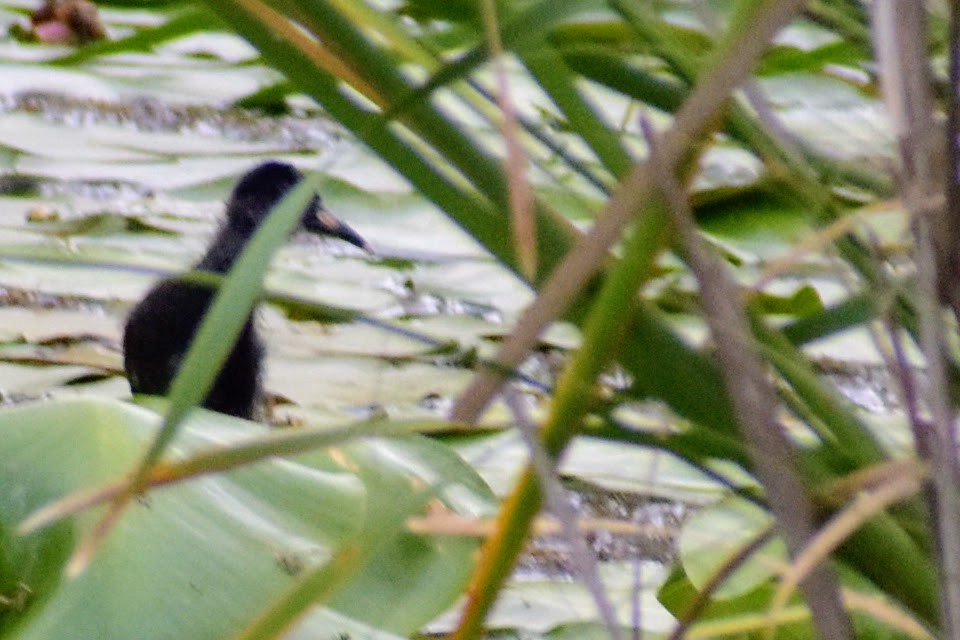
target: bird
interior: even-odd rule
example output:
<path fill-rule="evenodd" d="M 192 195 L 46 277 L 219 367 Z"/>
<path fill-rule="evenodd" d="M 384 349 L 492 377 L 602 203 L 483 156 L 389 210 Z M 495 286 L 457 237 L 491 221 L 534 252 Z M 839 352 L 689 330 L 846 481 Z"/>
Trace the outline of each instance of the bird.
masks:
<path fill-rule="evenodd" d="M 215 289 L 170 278 L 154 286 L 128 315 L 123 336 L 124 368 L 134 394 L 166 395 L 196 332 L 215 295 Z M 303 179 L 303 173 L 288 163 L 270 161 L 258 166 L 243 176 L 236 185 L 227 204 L 225 219 L 202 258 L 195 264 L 195 269 L 223 274 L 231 268 L 245 246 L 276 204 Z M 262 400 L 261 374 L 264 349 L 251 310 L 239 335 L 203 403 L 204 407 L 223 414 L 255 420 Z M 360 235 L 325 209 L 318 194 L 314 196 L 303 212 L 299 227 L 315 233 L 339 238 L 369 252 L 371 248 Z"/>

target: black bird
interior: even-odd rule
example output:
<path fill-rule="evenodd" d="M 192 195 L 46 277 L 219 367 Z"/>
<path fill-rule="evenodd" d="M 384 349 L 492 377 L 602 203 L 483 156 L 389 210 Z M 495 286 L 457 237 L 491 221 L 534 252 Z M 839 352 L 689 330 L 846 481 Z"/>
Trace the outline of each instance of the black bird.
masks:
<path fill-rule="evenodd" d="M 134 393 L 165 395 L 214 296 L 213 289 L 168 278 L 155 286 L 133 310 L 127 320 L 123 341 L 125 370 Z M 247 173 L 235 187 L 226 210 L 226 219 L 207 251 L 195 268 L 219 273 L 227 272 L 270 211 L 303 177 L 297 169 L 285 163 L 267 162 Z M 203 404 L 210 409 L 238 417 L 254 419 L 261 395 L 261 364 L 263 348 L 257 334 L 252 313 L 247 319 L 235 344 Z M 369 246 L 358 234 L 323 208 L 319 196 L 315 196 L 303 212 L 301 227 L 316 233 L 337 237 L 366 250 Z"/>

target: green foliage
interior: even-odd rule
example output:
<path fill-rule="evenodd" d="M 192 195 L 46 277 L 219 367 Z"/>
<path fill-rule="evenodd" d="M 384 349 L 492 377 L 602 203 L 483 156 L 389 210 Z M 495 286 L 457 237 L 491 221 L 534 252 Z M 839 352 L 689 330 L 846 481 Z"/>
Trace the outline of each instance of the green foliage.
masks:
<path fill-rule="evenodd" d="M 864 160 L 889 161 L 892 146 L 860 112 L 878 108 L 870 72 L 869 27 L 859 3 L 815 2 L 752 67 L 752 92 L 766 96 L 760 106 L 727 95 L 740 84 L 735 62 L 778 3 L 713 3 L 712 22 L 683 2 L 409 2 L 392 11 L 357 0 L 258 2 L 210 0 L 205 7 L 178 8 L 164 25 L 57 60 L 60 65 L 81 64 L 101 54 L 142 49 L 211 26 L 226 25 L 254 44 L 264 61 L 285 75 L 239 104 L 279 110 L 293 88 L 307 95 L 541 297 L 538 310 L 577 326 L 580 349 L 572 351 L 541 424 L 544 450 L 561 460 L 580 436 L 597 436 L 626 447 L 661 448 L 735 489 L 768 519 L 783 505 L 767 503 L 767 486 L 735 477 L 764 467 L 760 445 L 745 438 L 730 366 L 719 355 L 717 332 L 704 341 L 706 297 L 692 277 L 694 258 L 676 228 L 684 206 L 690 207 L 740 288 L 726 303 L 744 318 L 743 348 L 755 353 L 783 400 L 783 421 L 790 452 L 773 463 L 799 481 L 795 501 L 810 502 L 817 526 L 830 521 L 853 499 L 838 488 L 895 460 L 868 422 L 826 383 L 802 346 L 892 316 L 915 337 L 919 328 L 909 285 L 871 244 L 877 232 L 860 208 L 891 196 L 891 180 Z M 430 563 L 443 544 L 402 533 L 402 520 L 424 505 L 402 498 L 403 464 L 380 477 L 380 458 L 354 443 L 364 468 L 348 479 L 367 492 L 367 508 L 343 505 L 344 525 L 328 566 L 285 594 L 251 629 L 254 637 L 271 637 L 319 600 L 378 629 L 408 634 L 460 590 L 467 563 Z M 827 557 L 844 587 L 860 590 L 903 617 L 856 613 L 855 627 L 872 637 L 906 637 L 907 620 L 920 638 L 939 629 L 936 570 L 928 518 L 915 491 L 897 506 L 866 515 Z M 661 602 L 679 619 L 694 610 L 701 632 L 763 638 L 780 567 L 740 576 L 714 592 L 707 590 L 723 562 L 751 540 L 753 529 L 732 527 L 725 555 L 708 544 L 682 552 L 673 575 L 660 591 Z M 42 542 L 14 541 L 12 529 L 27 512 L 88 482 L 48 486 L 3 521 L 2 593 L 10 594 L 20 580 L 41 596 L 11 628 L 24 629 L 79 583 L 61 588 L 53 568 L 61 566 L 90 514 L 45 530 Z M 286 231 L 282 220 L 266 229 L 274 243 L 237 267 L 171 394 L 172 413 L 151 454 L 164 454 L 178 421 L 198 401 L 230 336 L 229 320 L 253 305 L 267 260 Z M 543 480 L 528 468 L 508 499 L 474 578 L 457 637 L 476 637 L 516 560 L 543 501 Z M 519 117 L 514 138 L 526 161 L 522 176 L 503 151 L 498 73 L 503 73 Z M 773 638 L 814 638 L 817 626 L 799 593 L 792 593 Z M 648 400 L 666 407 L 671 425 L 661 432 L 633 428 L 622 416 Z M 131 410 L 109 405 L 118 442 L 142 443 L 142 429 L 126 427 Z M 443 481 L 427 483 L 436 490 L 466 471 L 437 453 Z M 691 128 L 650 146 L 645 129 Z M 532 241 L 509 233 L 524 216 L 533 229 Z M 313 467 L 328 473 L 337 456 L 315 453 Z M 130 471 L 112 459 L 98 482 Z M 529 211 L 514 204 L 522 185 L 532 189 Z M 732 84 L 711 97 L 705 88 L 726 74 Z M 670 153 L 670 162 L 643 167 L 651 153 Z M 614 390 L 604 380 L 612 369 L 628 379 Z M 573 225 L 593 215 L 597 224 L 589 236 Z M 97 567 L 116 561 L 107 547 L 96 558 Z M 180 491 L 203 491 L 206 479 L 187 482 Z M 162 561 L 134 546 L 137 561 Z M 710 529 L 710 512 L 690 525 Z M 678 179 L 681 204 L 665 178 Z M 393 603 L 405 594 L 411 613 Z M 768 109 L 787 132 L 771 127 Z M 561 289 L 576 274 L 583 285 Z M 150 538 L 134 531 L 130 546 Z M 473 546 L 453 541 L 457 554 Z"/>
<path fill-rule="evenodd" d="M 352 633 L 366 625 L 407 635 L 449 605 L 466 578 L 475 544 L 467 540 L 416 536 L 404 531 L 404 520 L 421 509 L 425 500 L 438 499 L 454 510 L 489 508 L 489 497 L 479 479 L 444 447 L 419 437 L 349 442 L 349 434 L 335 450 L 305 452 L 291 460 L 266 459 L 221 475 L 207 476 L 151 492 L 132 507 L 81 577 L 63 577 L 64 566 L 72 551 L 100 518 L 97 510 L 27 535 L 17 532 L 19 522 L 51 500 L 116 479 L 134 464 L 156 432 L 159 417 L 149 410 L 113 401 L 83 399 L 26 406 L 0 413 L 0 429 L 4 442 L 0 497 L 3 595 L 26 591 L 24 605 L 0 612 L 0 638 L 49 638 L 69 629 L 72 638 L 130 638 L 160 629 L 184 638 L 231 637 L 252 623 L 269 606 L 282 607 L 291 590 L 313 581 L 313 575 L 329 561 L 339 567 L 333 583 L 312 587 L 309 601 L 322 601 L 340 614 L 319 610 L 298 623 L 293 638 Z M 170 450 L 176 458 L 270 439 L 267 431 L 259 425 L 200 410 L 193 412 Z M 394 607 L 371 607 L 369 602 L 393 601 Z"/>

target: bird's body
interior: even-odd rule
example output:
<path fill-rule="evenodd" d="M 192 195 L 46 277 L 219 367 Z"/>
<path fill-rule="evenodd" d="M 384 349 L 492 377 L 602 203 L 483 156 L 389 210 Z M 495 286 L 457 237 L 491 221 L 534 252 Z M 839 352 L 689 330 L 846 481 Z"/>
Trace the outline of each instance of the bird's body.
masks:
<path fill-rule="evenodd" d="M 124 364 L 133 393 L 153 395 L 166 395 L 201 321 L 211 303 L 214 292 L 208 288 L 169 280 L 160 283 L 138 304 L 128 318 L 124 338 Z M 204 406 L 214 411 L 245 418 L 255 417 L 260 397 L 262 347 L 250 316 L 246 321 L 229 356 L 204 402 Z"/>
<path fill-rule="evenodd" d="M 165 395 L 215 294 L 214 289 L 169 278 L 156 285 L 132 311 L 128 318 L 124 335 L 124 364 L 133 393 Z M 269 161 L 244 176 L 235 188 L 228 204 L 225 222 L 196 268 L 225 274 L 269 212 L 303 177 L 297 169 L 283 163 Z M 223 413 L 249 419 L 255 418 L 261 395 L 261 365 L 263 350 L 251 314 L 246 320 L 239 336 L 203 404 L 207 408 Z M 324 210 L 316 196 L 304 211 L 302 226 L 312 231 L 341 238 L 366 249 L 366 243 L 354 231 Z"/>

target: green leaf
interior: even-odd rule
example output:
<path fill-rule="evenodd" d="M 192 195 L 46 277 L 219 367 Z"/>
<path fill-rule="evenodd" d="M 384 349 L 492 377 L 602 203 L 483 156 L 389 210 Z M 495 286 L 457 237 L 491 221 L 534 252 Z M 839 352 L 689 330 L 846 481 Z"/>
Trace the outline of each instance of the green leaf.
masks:
<path fill-rule="evenodd" d="M 98 508 L 21 538 L 13 530 L 24 517 L 53 499 L 121 477 L 150 441 L 160 417 L 144 408 L 112 401 L 85 399 L 31 405 L 0 411 L 0 595 L 12 595 L 20 585 L 29 593 L 23 611 L 0 609 L 0 637 L 21 640 L 62 637 L 80 640 L 175 637 L 216 639 L 233 635 L 306 572 L 323 566 L 342 546 L 366 542 L 362 530 L 374 530 L 396 520 L 399 507 L 413 495 L 434 495 L 450 509 L 463 514 L 487 514 L 491 508 L 489 492 L 475 474 L 446 448 L 421 437 L 356 441 L 325 450 L 305 452 L 290 460 L 271 458 L 221 474 L 204 476 L 152 491 L 129 509 L 83 575 L 66 581 L 60 573 L 75 544 L 97 520 Z M 463 587 L 477 542 L 462 538 L 423 537 L 403 532 L 397 539 L 385 541 L 374 556 L 377 560 L 343 588 L 333 605 L 341 614 L 318 610 L 305 617 L 299 632 L 325 637 L 365 624 L 406 635 L 449 606 Z M 188 420 L 169 453 L 175 457 L 247 442 L 268 434 L 263 426 L 197 409 Z M 392 607 L 358 607 L 371 597 Z"/>
<path fill-rule="evenodd" d="M 791 295 L 777 295 L 765 292 L 758 293 L 754 301 L 758 309 L 767 314 L 780 314 L 796 316 L 804 316 L 822 312 L 825 307 L 816 289 L 808 284 L 797 288 Z"/>

